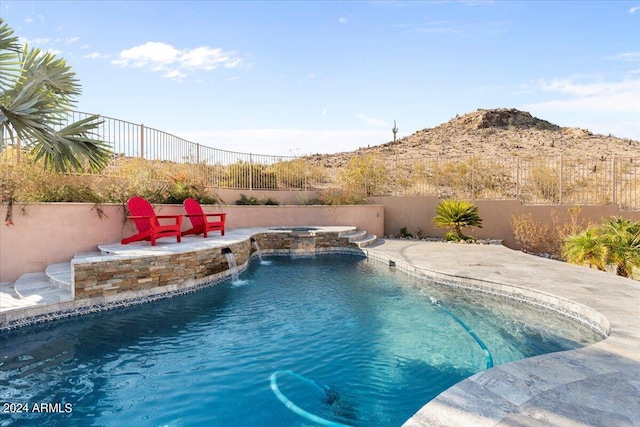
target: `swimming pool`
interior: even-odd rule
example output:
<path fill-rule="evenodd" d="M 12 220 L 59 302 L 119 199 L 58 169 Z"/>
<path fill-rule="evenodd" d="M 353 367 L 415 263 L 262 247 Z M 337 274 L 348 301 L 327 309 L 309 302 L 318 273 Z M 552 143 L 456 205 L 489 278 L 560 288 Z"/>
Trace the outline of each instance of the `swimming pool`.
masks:
<path fill-rule="evenodd" d="M 385 426 L 400 425 L 429 400 L 456 382 L 486 368 L 487 358 L 481 347 L 443 307 L 450 311 L 478 335 L 489 350 L 496 365 L 542 353 L 575 348 L 598 341 L 601 337 L 590 329 L 555 314 L 506 300 L 429 283 L 392 270 L 382 263 L 350 255 L 326 255 L 307 258 L 270 257 L 270 266 L 253 262 L 234 285 L 231 280 L 191 294 L 157 302 L 10 331 L 0 335 L 0 402 L 19 404 L 51 404 L 56 413 L 4 413 L 0 425 L 162 425 L 277 426 L 312 425 L 282 404 L 270 388 L 273 373 L 291 371 L 278 378 L 279 390 L 300 407 L 329 421 L 350 425 Z M 431 303 L 430 297 L 442 301 L 442 307 Z"/>

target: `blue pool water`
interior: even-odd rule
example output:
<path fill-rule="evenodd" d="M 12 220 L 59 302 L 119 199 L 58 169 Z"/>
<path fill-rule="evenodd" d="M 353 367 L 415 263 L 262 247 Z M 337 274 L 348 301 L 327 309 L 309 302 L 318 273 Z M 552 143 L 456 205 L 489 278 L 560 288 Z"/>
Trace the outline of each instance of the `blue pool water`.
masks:
<path fill-rule="evenodd" d="M 288 409 L 270 388 L 273 373 L 282 372 L 276 382 L 281 393 L 305 411 L 330 422 L 356 426 L 398 426 L 439 393 L 459 381 L 486 368 L 486 355 L 476 341 L 443 309 L 428 300 L 435 297 L 479 336 L 490 352 L 495 365 L 543 353 L 575 348 L 598 341 L 601 337 L 589 329 L 554 314 L 494 297 L 454 290 L 401 274 L 381 263 L 350 255 L 330 255 L 307 258 L 272 257 L 268 266 L 254 261 L 235 284 L 229 281 L 186 295 L 147 304 L 0 333 L 0 411 L 0 426 L 123 426 L 319 426 Z M 43 403 L 56 413 L 32 413 L 33 405 Z M 31 413 L 15 413 L 26 406 Z"/>

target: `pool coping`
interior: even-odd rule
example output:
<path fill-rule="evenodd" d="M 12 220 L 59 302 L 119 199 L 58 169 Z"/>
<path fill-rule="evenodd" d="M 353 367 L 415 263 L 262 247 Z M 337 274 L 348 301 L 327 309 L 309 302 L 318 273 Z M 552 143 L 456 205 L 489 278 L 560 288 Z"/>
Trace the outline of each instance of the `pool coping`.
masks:
<path fill-rule="evenodd" d="M 402 427 L 450 426 L 613 426 L 640 426 L 640 282 L 587 268 L 526 254 L 496 245 L 471 245 L 389 239 L 363 251 L 370 257 L 393 265 L 406 272 L 436 279 L 477 290 L 548 303 L 557 308 L 576 310 L 577 318 L 609 334 L 602 341 L 579 349 L 542 355 L 505 364 L 479 373 L 451 387 L 423 406 Z"/>

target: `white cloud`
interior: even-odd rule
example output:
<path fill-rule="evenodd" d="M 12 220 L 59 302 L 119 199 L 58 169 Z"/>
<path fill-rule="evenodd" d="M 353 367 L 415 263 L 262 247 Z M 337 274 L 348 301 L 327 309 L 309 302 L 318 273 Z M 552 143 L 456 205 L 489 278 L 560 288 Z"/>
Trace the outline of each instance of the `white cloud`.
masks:
<path fill-rule="evenodd" d="M 640 52 L 624 52 L 626 53 L 621 53 L 615 56 L 614 59 L 629 62 L 640 62 Z"/>
<path fill-rule="evenodd" d="M 69 38 L 66 42 L 67 44 L 71 44 L 76 42 L 80 40 L 80 38 L 78 37 L 71 37 L 73 38 Z"/>
<path fill-rule="evenodd" d="M 629 79 L 618 82 L 607 82 L 601 81 L 597 82 L 585 83 L 576 82 L 570 79 L 555 79 L 549 82 L 542 80 L 537 82 L 538 89 L 547 92 L 553 92 L 575 96 L 574 101 L 586 102 L 590 102 L 596 99 L 602 101 L 617 99 L 616 101 L 623 99 L 628 101 L 621 105 L 616 103 L 607 103 L 606 108 L 621 108 L 625 110 L 632 108 L 640 111 L 640 104 L 637 99 L 640 99 L 640 80 Z"/>
<path fill-rule="evenodd" d="M 179 50 L 169 44 L 158 42 L 149 42 L 121 51 L 118 58 L 111 63 L 125 67 L 133 67 L 149 69 L 153 71 L 163 71 L 166 78 L 178 79 L 186 78 L 187 71 L 194 71 L 199 70 L 210 71 L 219 67 L 232 68 L 240 64 L 241 60 L 233 51 L 223 51 L 222 49 L 203 46 L 192 49 Z"/>
<path fill-rule="evenodd" d="M 635 14 L 636 11 L 640 10 L 640 7 L 631 7 L 628 11 L 629 14 Z"/>
<path fill-rule="evenodd" d="M 24 21 L 25 23 L 30 24 L 36 21 L 35 20 L 33 17 L 26 17 Z M 42 23 L 46 22 L 45 21 L 45 19 L 43 15 L 37 15 L 38 20 Z"/>
<path fill-rule="evenodd" d="M 618 81 L 602 81 L 582 82 L 575 79 L 556 79 L 549 81 L 541 80 L 528 87 L 551 95 L 550 100 L 529 104 L 523 107 L 541 117 L 565 117 L 565 121 L 556 123 L 563 126 L 582 127 L 598 133 L 608 134 L 640 140 L 640 78 Z"/>
<path fill-rule="evenodd" d="M 370 145 L 376 145 L 391 141 L 391 135 L 390 131 L 368 131 L 346 130 L 338 131 L 316 130 L 286 129 L 247 129 L 243 130 L 204 130 L 200 131 L 180 130 L 168 131 L 190 141 L 214 148 L 246 153 L 265 154 L 280 156 L 335 153 L 355 150 Z"/>
<path fill-rule="evenodd" d="M 168 64 L 176 62 L 180 52 L 172 46 L 163 43 L 155 42 L 147 42 L 147 43 L 128 49 L 122 51 L 119 56 L 119 59 L 113 61 L 113 63 L 125 67 L 127 66 L 142 67 L 150 66 L 155 68 L 160 64 Z"/>
<path fill-rule="evenodd" d="M 368 117 L 363 113 L 358 113 L 357 112 L 356 117 L 362 121 L 369 124 L 379 126 L 387 126 L 388 124 L 387 122 L 381 119 L 372 118 Z"/>
<path fill-rule="evenodd" d="M 49 38 L 42 38 L 28 39 L 20 37 L 20 44 L 39 45 L 48 44 L 55 41 Z"/>
<path fill-rule="evenodd" d="M 323 116 L 326 116 L 328 112 L 326 108 L 325 108 L 321 111 L 321 115 Z"/>
<path fill-rule="evenodd" d="M 312 80 L 316 78 L 317 77 L 315 73 L 311 72 L 306 76 L 298 80 L 300 81 L 300 82 L 308 80 Z"/>
<path fill-rule="evenodd" d="M 340 17 L 338 20 L 339 23 L 342 24 L 346 24 L 348 21 L 348 19 L 344 17 Z"/>
<path fill-rule="evenodd" d="M 209 71 L 214 69 L 222 65 L 228 68 L 232 68 L 239 64 L 239 58 L 235 57 L 233 52 L 225 52 L 219 48 L 211 48 L 205 46 L 186 51 L 181 54 L 180 61 L 185 68 L 194 69 L 199 69 Z"/>
<path fill-rule="evenodd" d="M 186 76 L 187 75 L 178 70 L 170 70 L 164 74 L 164 78 L 165 77 L 175 80 L 183 80 Z"/>
<path fill-rule="evenodd" d="M 108 55 L 97 52 L 93 52 L 83 56 L 84 58 L 93 59 L 98 59 L 107 58 L 110 56 Z"/>

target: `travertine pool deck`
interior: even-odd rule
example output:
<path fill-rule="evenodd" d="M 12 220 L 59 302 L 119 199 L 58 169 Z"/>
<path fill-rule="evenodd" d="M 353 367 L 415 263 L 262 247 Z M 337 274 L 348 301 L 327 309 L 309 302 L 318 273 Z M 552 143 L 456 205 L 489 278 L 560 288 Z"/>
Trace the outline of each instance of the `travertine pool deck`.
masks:
<path fill-rule="evenodd" d="M 475 375 L 452 387 L 427 404 L 405 423 L 403 427 L 453 426 L 640 426 L 640 282 L 585 268 L 529 255 L 497 245 L 467 245 L 388 239 L 361 250 L 371 258 L 385 262 L 407 272 L 458 283 L 464 286 L 542 302 L 565 312 L 571 312 L 610 335 L 602 341 L 581 349 L 549 354 L 501 365 Z M 167 242 L 152 248 L 146 243 L 123 246 L 116 244 L 110 248 L 119 256 L 143 256 L 192 250 L 211 245 L 218 247 L 249 238 L 253 234 L 266 229 L 235 229 L 224 236 L 206 239 L 190 237 L 182 244 Z M 11 313 L 22 309 L 14 308 Z"/>
<path fill-rule="evenodd" d="M 610 336 L 596 344 L 580 349 L 543 355 L 498 366 L 470 377 L 447 390 L 426 405 L 406 423 L 403 427 L 444 426 L 640 426 L 640 282 L 587 268 L 529 255 L 497 245 L 466 245 L 404 240 L 387 240 L 364 250 L 373 258 L 393 260 L 399 268 L 412 270 L 416 273 L 451 279 L 474 286 L 522 295 L 527 298 L 546 300 L 556 299 L 558 304 L 575 307 L 575 303 L 586 306 L 583 314 L 610 326 Z"/>

